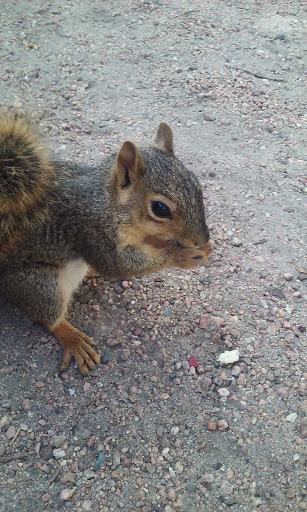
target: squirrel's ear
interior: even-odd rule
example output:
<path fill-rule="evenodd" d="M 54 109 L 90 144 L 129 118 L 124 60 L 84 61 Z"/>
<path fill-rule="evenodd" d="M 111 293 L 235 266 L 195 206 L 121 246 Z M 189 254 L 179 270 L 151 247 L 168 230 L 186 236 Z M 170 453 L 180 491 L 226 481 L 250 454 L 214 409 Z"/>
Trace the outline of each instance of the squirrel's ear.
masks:
<path fill-rule="evenodd" d="M 135 144 L 129 141 L 123 142 L 123 144 L 117 156 L 116 166 L 115 173 L 117 180 L 118 185 L 122 188 L 126 188 L 130 185 L 132 181 L 138 177 L 138 175 L 143 174 L 144 168 L 142 157 L 138 149 Z"/>
<path fill-rule="evenodd" d="M 174 154 L 173 141 L 173 134 L 172 130 L 169 125 L 163 122 L 160 123 L 160 124 L 154 141 L 156 146 L 157 147 L 168 154 L 172 155 Z"/>

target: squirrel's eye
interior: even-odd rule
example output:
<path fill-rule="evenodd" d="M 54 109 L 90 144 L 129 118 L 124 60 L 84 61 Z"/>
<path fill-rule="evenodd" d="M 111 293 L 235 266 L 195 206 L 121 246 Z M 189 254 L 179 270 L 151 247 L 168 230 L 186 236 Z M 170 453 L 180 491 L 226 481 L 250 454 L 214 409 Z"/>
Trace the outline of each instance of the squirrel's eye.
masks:
<path fill-rule="evenodd" d="M 155 216 L 162 218 L 171 218 L 171 213 L 169 208 L 167 205 L 160 201 L 152 201 L 151 205 L 152 211 L 153 212 Z"/>

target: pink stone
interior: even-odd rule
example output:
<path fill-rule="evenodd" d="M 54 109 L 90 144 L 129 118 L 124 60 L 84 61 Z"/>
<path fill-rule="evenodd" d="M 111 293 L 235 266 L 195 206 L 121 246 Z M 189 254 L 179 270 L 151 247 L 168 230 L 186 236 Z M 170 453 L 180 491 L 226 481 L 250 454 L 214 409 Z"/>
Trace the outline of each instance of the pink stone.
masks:
<path fill-rule="evenodd" d="M 200 317 L 199 326 L 202 329 L 204 329 L 210 325 L 210 319 L 209 315 L 203 315 Z"/>
<path fill-rule="evenodd" d="M 225 320 L 223 318 L 215 316 L 212 317 L 212 318 L 214 322 L 217 327 L 221 327 L 225 322 Z"/>
<path fill-rule="evenodd" d="M 246 378 L 244 374 L 240 374 L 237 380 L 237 385 L 241 386 L 245 386 L 246 384 Z"/>
<path fill-rule="evenodd" d="M 220 341 L 221 337 L 219 333 L 215 333 L 212 338 L 212 343 L 218 344 Z"/>
<path fill-rule="evenodd" d="M 212 381 L 210 377 L 205 377 L 204 380 L 204 384 L 206 387 L 210 387 L 212 385 Z"/>
<path fill-rule="evenodd" d="M 62 490 L 60 494 L 60 499 L 63 501 L 69 500 L 72 496 L 74 493 L 74 489 L 73 489 L 66 488 Z"/>
<path fill-rule="evenodd" d="M 217 428 L 217 423 L 214 421 L 209 421 L 207 424 L 207 429 L 211 431 L 215 431 Z"/>
<path fill-rule="evenodd" d="M 86 392 L 90 390 L 91 388 L 91 384 L 89 382 L 85 382 L 83 387 L 83 391 Z"/>
<path fill-rule="evenodd" d="M 222 419 L 217 422 L 218 429 L 223 432 L 227 429 L 229 425 L 228 424 L 225 419 Z"/>
<path fill-rule="evenodd" d="M 210 483 L 214 482 L 214 475 L 209 473 L 205 473 L 202 477 L 201 479 L 201 483 Z"/>
<path fill-rule="evenodd" d="M 199 365 L 198 359 L 196 357 L 192 357 L 189 361 L 190 368 L 191 367 L 195 367 L 196 369 Z"/>
<path fill-rule="evenodd" d="M 8 439 L 11 439 L 15 436 L 16 430 L 15 426 L 11 426 L 7 429 L 6 434 L 6 435 Z"/>

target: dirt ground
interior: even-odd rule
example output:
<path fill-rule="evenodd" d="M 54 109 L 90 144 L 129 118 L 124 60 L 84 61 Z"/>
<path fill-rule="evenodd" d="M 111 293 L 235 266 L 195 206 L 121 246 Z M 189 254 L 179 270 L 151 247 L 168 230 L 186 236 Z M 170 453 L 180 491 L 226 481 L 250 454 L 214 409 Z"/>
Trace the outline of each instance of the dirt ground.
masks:
<path fill-rule="evenodd" d="M 158 0 L 154 1 L 87 0 L 81 1 L 0 1 L 1 104 L 31 112 L 40 123 L 41 130 L 50 147 L 62 158 L 96 165 L 102 156 L 117 150 L 125 139 L 150 144 L 161 119 L 173 125 L 176 153 L 200 179 L 215 251 L 207 266 L 194 271 L 175 270 L 125 282 L 108 283 L 93 280 L 83 284 L 70 309 L 70 321 L 95 339 L 104 362 L 85 380 L 74 366 L 59 375 L 62 350 L 57 340 L 24 318 L 20 312 L 3 303 L 1 309 L 1 439 L 0 450 L 2 511 L 71 511 L 214 512 L 274 512 L 307 510 L 306 465 L 307 410 L 306 389 L 306 202 L 307 180 L 303 148 L 306 96 L 303 58 L 306 38 L 303 1 Z M 238 349 L 240 360 L 228 366 L 216 361 L 222 352 Z"/>

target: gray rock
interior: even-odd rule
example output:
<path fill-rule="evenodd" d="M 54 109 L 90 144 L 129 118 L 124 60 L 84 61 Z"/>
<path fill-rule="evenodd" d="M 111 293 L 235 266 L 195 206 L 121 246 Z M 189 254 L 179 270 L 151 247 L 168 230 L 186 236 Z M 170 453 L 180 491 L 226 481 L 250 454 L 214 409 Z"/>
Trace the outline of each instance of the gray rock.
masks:
<path fill-rule="evenodd" d="M 66 440 L 66 435 L 64 434 L 60 434 L 62 435 L 55 436 L 53 437 L 52 442 L 54 447 L 57 448 L 61 447 L 62 445 Z"/>

